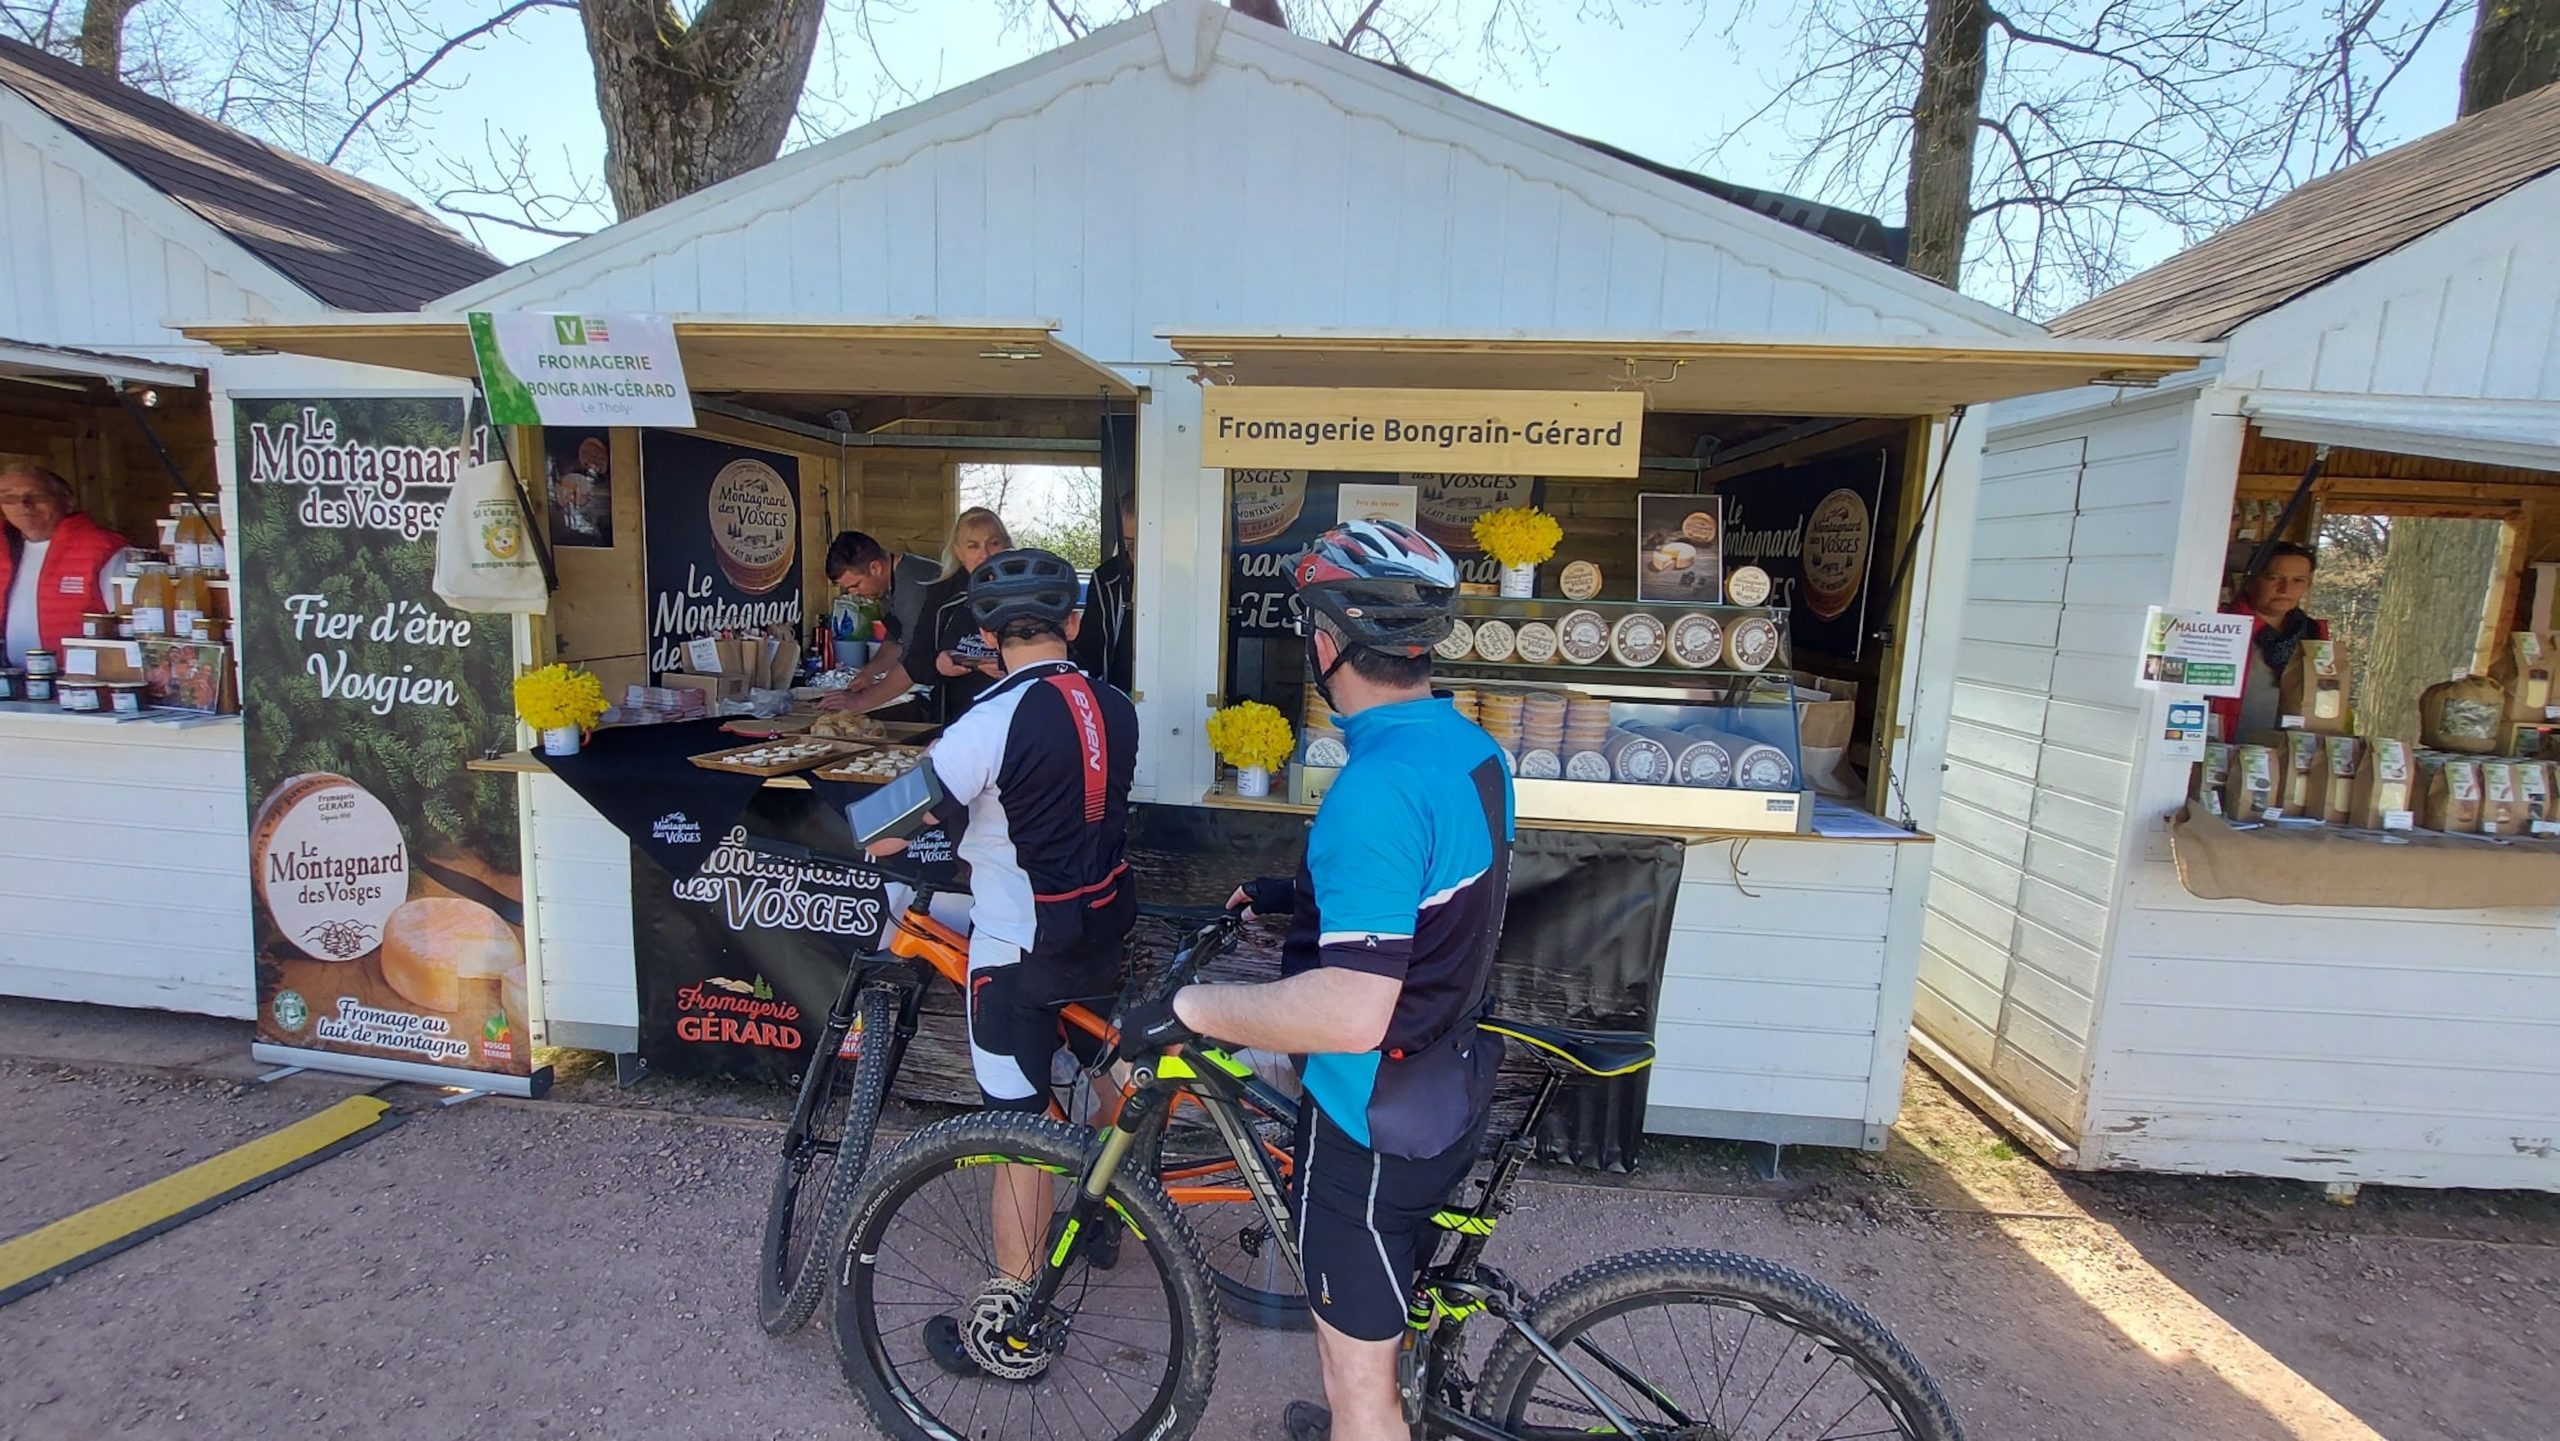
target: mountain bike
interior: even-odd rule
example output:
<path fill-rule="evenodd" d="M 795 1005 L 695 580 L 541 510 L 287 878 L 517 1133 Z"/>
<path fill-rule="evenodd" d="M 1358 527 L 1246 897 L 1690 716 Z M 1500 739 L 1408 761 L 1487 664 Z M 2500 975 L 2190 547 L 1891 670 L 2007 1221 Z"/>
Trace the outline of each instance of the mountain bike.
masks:
<path fill-rule="evenodd" d="M 1205 1043 L 1134 1057 L 1133 1092 L 1117 1118 L 1089 1132 L 1033 1116 L 980 1114 L 925 1126 L 877 1164 L 860 1186 L 838 1276 L 835 1335 L 842 1369 L 877 1425 L 896 1438 L 1075 1435 L 1179 1441 L 1199 1424 L 1220 1355 L 1217 1308 L 1188 1216 L 1144 1169 L 1128 1166 L 1151 1115 L 1179 1096 L 1195 1099 L 1224 1139 L 1292 1270 L 1297 1264 L 1287 1187 L 1266 1163 L 1244 1112 L 1245 1067 Z M 1585 1032 L 1494 1019 L 1483 1023 L 1545 1067 L 1528 1112 L 1501 1143 L 1472 1204 L 1438 1213 L 1439 1241 L 1413 1292 L 1399 1370 L 1406 1417 L 1426 1434 L 1486 1441 L 1561 1441 L 1611 1435 L 1665 1441 L 1837 1441 L 1885 1436 L 1960 1441 L 1961 1429 L 1937 1387 L 1909 1351 L 1866 1311 L 1817 1282 L 1773 1263 L 1735 1253 L 1689 1249 L 1643 1250 L 1590 1263 L 1533 1297 L 1483 1259 L 1547 1108 L 1568 1078 L 1628 1075 L 1652 1063 L 1652 1042 L 1639 1035 Z M 981 1167 L 1026 1165 L 1052 1174 L 1057 1201 L 1027 1277 L 994 1272 L 990 1190 Z M 1205 925 L 1167 971 L 1161 996 L 1183 982 L 1235 920 Z M 1116 1220 L 1143 1253 L 1107 1269 L 1094 1263 L 1093 1236 Z M 1504 1328 L 1471 1376 L 1462 1329 L 1480 1315 Z M 950 1336 L 955 1322 L 960 1346 L 926 1347 L 928 1333 Z"/>
<path fill-rule="evenodd" d="M 907 863 L 835 856 L 793 843 L 752 836 L 749 847 L 799 864 L 869 871 L 912 888 L 913 898 L 887 928 L 880 951 L 854 960 L 817 1036 L 784 1137 L 757 1262 L 758 1323 L 770 1334 L 787 1335 L 805 1325 L 824 1298 L 836 1240 L 843 1235 L 886 1096 L 915 1034 L 928 978 L 936 975 L 956 989 L 967 982 L 967 939 L 929 913 L 933 898 L 954 888 Z M 1176 1204 L 1211 1208 L 1200 1224 L 1215 1262 L 1215 1291 L 1230 1314 L 1254 1324 L 1290 1330 L 1310 1325 L 1302 1288 L 1261 1233 L 1261 1219 L 1223 1150 L 1197 1143 L 1196 1108 L 1175 1108 L 1171 1118 L 1152 1127 L 1138 1153 Z M 1242 1103 L 1269 1156 L 1285 1167 L 1288 1124 L 1273 1107 L 1295 1112 L 1289 1099 L 1266 1085 Z M 1109 1049 L 1117 1034 L 1092 1006 L 1116 1002 L 1116 993 L 1066 1006 L 1062 1021 Z M 1140 918 L 1188 927 L 1224 914 L 1215 909 L 1140 905 Z M 1068 1115 L 1061 1098 L 1052 1096 L 1052 1116 Z"/>

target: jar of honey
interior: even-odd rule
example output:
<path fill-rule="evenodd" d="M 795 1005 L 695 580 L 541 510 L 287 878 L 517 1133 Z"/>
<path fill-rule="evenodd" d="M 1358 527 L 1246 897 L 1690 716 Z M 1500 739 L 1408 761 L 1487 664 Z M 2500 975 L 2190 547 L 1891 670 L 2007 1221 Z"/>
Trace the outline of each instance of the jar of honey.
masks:
<path fill-rule="evenodd" d="M 195 567 L 178 568 L 173 581 L 170 617 L 170 633 L 182 640 L 201 640 L 203 623 L 211 610 L 210 591 L 205 572 Z"/>
<path fill-rule="evenodd" d="M 162 562 L 142 562 L 138 568 L 132 613 L 134 636 L 138 638 L 164 638 L 171 635 L 176 589 L 170 566 Z"/>

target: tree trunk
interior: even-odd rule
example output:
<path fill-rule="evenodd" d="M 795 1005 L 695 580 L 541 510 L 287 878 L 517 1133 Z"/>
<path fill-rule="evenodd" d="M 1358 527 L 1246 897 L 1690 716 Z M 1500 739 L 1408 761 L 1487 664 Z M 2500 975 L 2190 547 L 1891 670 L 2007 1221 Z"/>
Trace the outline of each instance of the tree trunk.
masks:
<path fill-rule="evenodd" d="M 2472 40 L 2461 75 L 2460 114 L 2466 117 L 2560 80 L 2560 0 L 2481 0 Z"/>
<path fill-rule="evenodd" d="M 607 142 L 605 174 L 621 219 L 628 219 L 769 162 L 777 156 L 801 97 L 818 35 L 825 0 L 710 0 L 690 24 L 665 0 L 586 0 L 580 5 Z"/>
<path fill-rule="evenodd" d="M 1985 0 L 1928 0 L 1921 78 L 1913 109 L 1913 132 L 1906 193 L 1907 269 L 1952 288 L 1959 284 L 1968 232 L 1974 215 L 1972 196 L 1975 145 L 1980 123 L 1980 106 L 1986 79 L 1986 52 L 1992 12 Z"/>
<path fill-rule="evenodd" d="M 1278 0 L 1230 0 L 1230 7 L 1236 14 L 1262 21 L 1285 30 L 1289 27 Z"/>
<path fill-rule="evenodd" d="M 2373 626 L 2373 653 L 2361 661 L 2361 683 L 2357 695 L 2359 727 L 2367 736 L 2419 738 L 2417 702 L 2421 691 L 2476 664 L 2480 626 L 2503 528 L 2499 521 L 2403 518 L 2394 522 L 2386 554 L 2382 591 Z M 2311 610 L 2317 615 L 2318 586 L 2314 585 Z"/>
<path fill-rule="evenodd" d="M 86 0 L 82 15 L 79 44 L 80 64 L 113 78 L 120 78 L 125 20 L 141 0 Z"/>

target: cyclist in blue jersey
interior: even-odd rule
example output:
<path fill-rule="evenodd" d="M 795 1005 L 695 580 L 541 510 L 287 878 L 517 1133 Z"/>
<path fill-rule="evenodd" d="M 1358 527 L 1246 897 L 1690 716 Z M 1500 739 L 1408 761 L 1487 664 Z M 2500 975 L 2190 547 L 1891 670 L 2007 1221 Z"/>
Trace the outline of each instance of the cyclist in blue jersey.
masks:
<path fill-rule="evenodd" d="M 1231 902 L 1292 916 L 1279 980 L 1261 985 L 1192 985 L 1123 1019 L 1124 1043 L 1160 1046 L 1199 1036 L 1299 1056 L 1307 1094 L 1295 1150 L 1299 1239 L 1330 1409 L 1293 1401 L 1283 1419 L 1291 1440 L 1384 1441 L 1407 1436 L 1395 1374 L 1415 1271 L 1427 1257 L 1430 1223 L 1473 1166 L 1501 1053 L 1496 1037 L 1480 1032 L 1507 895 L 1514 815 L 1508 766 L 1490 737 L 1430 690 L 1431 647 L 1449 631 L 1458 581 L 1454 562 L 1433 542 L 1394 521 L 1351 521 L 1332 528 L 1291 564 L 1299 624 L 1312 649 L 1317 684 L 1340 718 L 1350 758 L 1320 805 L 1297 877 L 1248 883 Z"/>

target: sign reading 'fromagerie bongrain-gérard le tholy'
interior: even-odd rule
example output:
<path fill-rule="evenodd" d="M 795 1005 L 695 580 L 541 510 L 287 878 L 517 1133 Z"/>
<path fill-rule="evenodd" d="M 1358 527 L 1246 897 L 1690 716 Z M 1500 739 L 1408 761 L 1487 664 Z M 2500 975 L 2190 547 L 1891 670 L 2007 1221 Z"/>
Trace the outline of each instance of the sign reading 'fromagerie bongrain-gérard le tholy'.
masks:
<path fill-rule="evenodd" d="M 1204 392 L 1203 461 L 1213 467 L 1378 472 L 1477 472 L 1592 477 L 1633 477 L 1639 466 L 1644 397 L 1638 392 L 1490 391 L 1213 386 Z"/>

